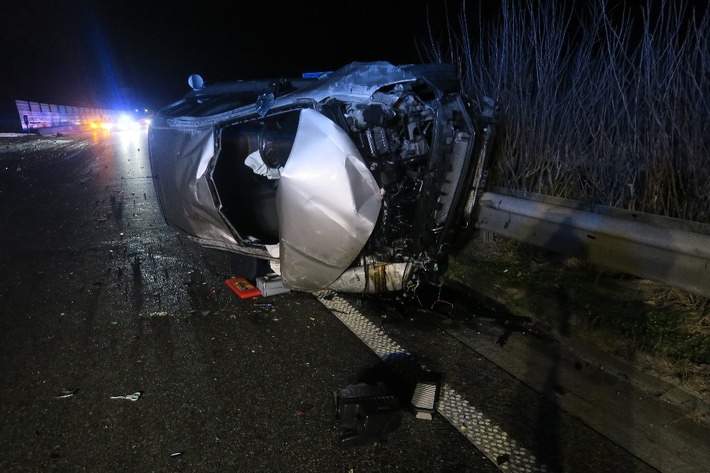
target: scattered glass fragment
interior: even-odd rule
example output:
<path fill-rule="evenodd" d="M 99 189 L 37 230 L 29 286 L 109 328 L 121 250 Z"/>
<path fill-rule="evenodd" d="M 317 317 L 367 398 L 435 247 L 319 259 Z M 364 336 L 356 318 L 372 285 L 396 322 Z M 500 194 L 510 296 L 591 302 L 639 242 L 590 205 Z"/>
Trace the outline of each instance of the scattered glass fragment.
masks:
<path fill-rule="evenodd" d="M 127 400 L 135 402 L 136 401 L 141 397 L 142 393 L 141 391 L 126 395 L 112 396 L 111 395 L 110 399 L 115 400 Z"/>
<path fill-rule="evenodd" d="M 77 393 L 79 389 L 77 388 L 75 389 L 63 389 L 60 394 L 60 395 L 54 397 L 55 399 L 59 399 L 68 398 L 73 396 Z"/>

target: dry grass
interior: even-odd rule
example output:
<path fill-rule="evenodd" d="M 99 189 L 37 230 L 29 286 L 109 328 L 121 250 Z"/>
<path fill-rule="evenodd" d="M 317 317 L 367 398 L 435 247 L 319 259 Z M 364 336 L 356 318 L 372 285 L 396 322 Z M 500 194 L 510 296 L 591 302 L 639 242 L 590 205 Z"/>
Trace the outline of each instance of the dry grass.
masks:
<path fill-rule="evenodd" d="M 710 401 L 710 325 L 706 302 L 686 293 L 650 281 L 607 272 L 577 259 L 570 259 L 561 263 L 540 249 L 496 236 L 487 243 L 475 238 L 456 258 L 450 268 L 449 275 L 505 304 L 512 312 L 533 318 L 536 326 L 563 340 L 567 337 L 558 328 L 564 324 L 574 333 L 585 337 L 603 351 L 625 359 L 639 367 Z"/>
<path fill-rule="evenodd" d="M 694 364 L 686 360 L 673 360 L 656 354 L 643 351 L 639 351 L 634 354 L 633 361 L 637 366 L 646 372 L 652 373 L 668 382 L 672 384 L 677 384 L 685 390 L 706 401 L 710 401 L 710 366 Z"/>
<path fill-rule="evenodd" d="M 475 100 L 487 94 L 499 102 L 503 124 L 497 138 L 492 181 L 494 185 L 701 222 L 710 222 L 710 11 L 696 12 L 684 1 L 648 1 L 645 5 L 608 8 L 609 2 L 549 2 L 542 0 L 502 0 L 497 15 L 483 14 L 474 2 L 462 2 L 458 25 L 446 25 L 442 41 L 432 30 L 430 45 L 425 48 L 429 59 L 457 64 L 467 93 Z"/>
<path fill-rule="evenodd" d="M 461 1 L 457 23 L 431 25 L 429 42 L 424 48 L 426 60 L 453 63 L 458 67 L 464 89 L 475 104 L 484 96 L 494 97 L 499 105 L 500 118 L 489 184 L 586 202 L 706 223 L 710 222 L 710 7 L 696 12 L 686 0 L 634 2 L 550 2 L 543 0 L 502 0 L 494 13 L 485 2 Z M 562 296 L 578 329 L 587 331 L 598 343 L 644 368 L 710 398 L 710 301 L 648 281 L 606 273 L 573 259 L 562 265 L 546 263 L 543 254 L 518 243 L 495 239 L 487 245 L 462 253 L 451 267 L 456 277 L 493 292 L 507 288 L 511 306 L 530 314 L 545 313 L 539 307 L 553 307 Z M 555 326 L 555 316 L 544 314 L 546 325 Z"/>

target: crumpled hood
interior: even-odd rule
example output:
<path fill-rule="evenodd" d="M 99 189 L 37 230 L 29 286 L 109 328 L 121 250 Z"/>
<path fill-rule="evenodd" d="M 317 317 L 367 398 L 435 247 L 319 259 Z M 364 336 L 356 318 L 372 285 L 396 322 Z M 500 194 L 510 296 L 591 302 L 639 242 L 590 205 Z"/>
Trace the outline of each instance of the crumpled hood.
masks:
<path fill-rule="evenodd" d="M 282 173 L 276 198 L 279 218 L 281 270 L 285 285 L 303 290 L 320 290 L 338 278 L 362 250 L 376 224 L 381 205 L 381 191 L 355 145 L 344 130 L 325 116 L 312 109 L 301 110 L 298 128 L 291 153 Z"/>

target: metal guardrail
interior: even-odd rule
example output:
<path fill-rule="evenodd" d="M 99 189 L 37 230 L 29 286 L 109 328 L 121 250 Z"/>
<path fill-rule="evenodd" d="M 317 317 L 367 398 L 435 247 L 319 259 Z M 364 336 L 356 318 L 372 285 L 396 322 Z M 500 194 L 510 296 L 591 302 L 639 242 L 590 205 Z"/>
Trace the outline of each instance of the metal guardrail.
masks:
<path fill-rule="evenodd" d="M 609 269 L 655 281 L 706 297 L 710 296 L 710 226 L 634 212 L 615 210 L 596 206 L 585 209 L 582 203 L 527 194 L 523 198 L 499 193 L 487 192 L 482 194 L 479 203 L 476 227 L 506 237 L 547 249 L 568 257 L 577 257 Z"/>

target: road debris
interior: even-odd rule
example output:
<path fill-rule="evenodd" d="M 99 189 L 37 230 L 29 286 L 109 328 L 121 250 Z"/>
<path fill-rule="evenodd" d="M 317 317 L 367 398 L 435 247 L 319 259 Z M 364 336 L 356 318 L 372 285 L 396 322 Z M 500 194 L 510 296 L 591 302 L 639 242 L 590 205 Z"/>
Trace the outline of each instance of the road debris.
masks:
<path fill-rule="evenodd" d="M 172 458 L 177 458 L 183 456 L 185 453 L 185 451 L 179 451 L 175 452 L 168 455 Z"/>
<path fill-rule="evenodd" d="M 134 393 L 125 395 L 111 396 L 110 399 L 113 400 L 128 400 L 134 402 L 138 400 L 142 395 L 142 391 L 139 391 Z"/>
<path fill-rule="evenodd" d="M 310 404 L 304 403 L 302 402 L 299 407 L 295 408 L 294 415 L 295 417 L 299 417 L 306 416 L 311 409 L 313 409 L 314 406 Z"/>
<path fill-rule="evenodd" d="M 79 390 L 79 388 L 75 388 L 77 389 L 63 389 L 60 394 L 61 395 L 55 396 L 53 397 L 56 399 L 62 399 L 71 397 L 75 395 Z"/>
<path fill-rule="evenodd" d="M 148 316 L 149 318 L 156 317 L 164 317 L 168 315 L 168 312 L 166 311 L 157 311 L 155 312 L 151 312 Z"/>
<path fill-rule="evenodd" d="M 344 430 L 341 440 L 342 446 L 352 446 L 368 444 L 384 440 L 387 434 L 397 429 L 401 423 L 402 417 L 402 410 L 392 391 L 383 384 L 371 385 L 364 383 L 350 385 L 333 393 L 336 409 L 336 416 Z"/>
<path fill-rule="evenodd" d="M 432 420 L 435 411 L 439 396 L 440 386 L 440 373 L 428 372 L 421 376 L 417 383 L 412 397 L 411 404 L 416 414 L 416 419 Z"/>
<path fill-rule="evenodd" d="M 225 284 L 233 291 L 242 299 L 249 298 L 261 295 L 261 291 L 258 289 L 250 282 L 246 279 L 242 277 L 232 277 L 225 280 Z"/>

